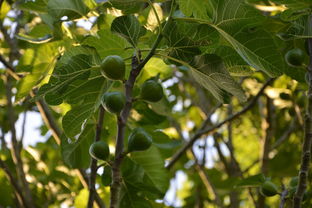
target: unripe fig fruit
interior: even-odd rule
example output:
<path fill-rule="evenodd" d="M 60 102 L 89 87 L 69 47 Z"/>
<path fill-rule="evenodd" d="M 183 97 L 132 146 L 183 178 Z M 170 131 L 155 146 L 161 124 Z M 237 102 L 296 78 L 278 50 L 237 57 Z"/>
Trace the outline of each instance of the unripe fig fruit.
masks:
<path fill-rule="evenodd" d="M 102 185 L 105 186 L 109 186 L 111 184 L 112 180 L 112 168 L 109 166 L 105 166 L 104 169 L 104 171 L 102 175 L 101 176 Z"/>
<path fill-rule="evenodd" d="M 144 82 L 141 89 L 141 98 L 147 101 L 154 102 L 158 102 L 163 96 L 163 89 L 161 85 L 161 84 L 154 80 L 148 80 Z"/>
<path fill-rule="evenodd" d="M 92 144 L 89 149 L 89 153 L 94 159 L 99 160 L 107 160 L 109 156 L 110 153 L 108 144 L 106 142 L 102 141 L 97 141 Z"/>
<path fill-rule="evenodd" d="M 104 58 L 100 66 L 102 75 L 109 79 L 116 80 L 123 80 L 125 75 L 125 64 L 123 60 L 120 56 L 114 55 L 110 55 L 112 56 L 106 56 L 108 57 Z"/>
<path fill-rule="evenodd" d="M 109 93 L 105 93 L 103 97 L 103 102 L 102 102 L 105 109 L 106 110 L 109 112 L 118 114 L 119 113 L 120 113 L 124 106 L 126 102 L 126 100 L 124 94 L 120 92 L 107 92 Z"/>
<path fill-rule="evenodd" d="M 265 181 L 261 186 L 260 188 L 260 192 L 263 196 L 268 197 L 274 196 L 274 195 L 278 194 L 278 189 L 276 185 L 270 181 Z"/>
<path fill-rule="evenodd" d="M 293 66 L 291 67 L 296 67 L 301 66 L 304 60 L 304 56 L 305 56 L 304 52 L 300 49 L 299 48 L 295 48 L 290 50 L 285 54 L 285 59 L 288 65 Z"/>
<path fill-rule="evenodd" d="M 151 146 L 152 142 L 152 137 L 142 128 L 137 128 L 133 130 L 128 139 L 128 150 L 129 152 L 136 151 L 142 151 L 147 149 Z"/>

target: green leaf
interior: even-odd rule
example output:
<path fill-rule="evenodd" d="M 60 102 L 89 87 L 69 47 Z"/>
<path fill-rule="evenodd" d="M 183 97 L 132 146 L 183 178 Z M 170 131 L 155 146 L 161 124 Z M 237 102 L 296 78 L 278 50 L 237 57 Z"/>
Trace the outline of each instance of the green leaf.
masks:
<path fill-rule="evenodd" d="M 136 83 L 141 84 L 139 83 L 143 83 L 143 82 L 151 77 L 155 77 L 156 75 L 160 74 L 160 79 L 165 79 L 171 76 L 172 74 L 173 68 L 165 64 L 162 59 L 158 58 L 151 58 L 146 64 L 143 69 L 141 73 L 140 72 L 140 76 L 137 80 Z"/>
<path fill-rule="evenodd" d="M 121 192 L 122 195 L 121 196 L 119 207 L 122 208 L 139 208 L 137 207 L 144 208 L 152 208 L 152 205 L 145 199 L 144 198 L 137 195 L 131 191 L 132 190 L 126 189 L 123 185 Z"/>
<path fill-rule="evenodd" d="M 258 174 L 256 175 L 250 176 L 239 181 L 236 185 L 236 187 L 249 187 L 258 186 L 262 184 L 265 180 L 265 176 L 262 174 Z"/>
<path fill-rule="evenodd" d="M 47 11 L 47 1 L 43 0 L 33 0 L 31 1 L 25 1 L 22 3 L 17 4 L 18 8 L 24 10 L 28 11 L 32 11 L 40 13 L 46 13 Z"/>
<path fill-rule="evenodd" d="M 144 182 L 145 170 L 142 168 L 143 167 L 132 160 L 130 158 L 126 157 L 123 162 L 121 166 L 121 170 L 124 183 L 122 185 L 120 196 L 119 207 L 121 208 L 132 207 L 130 208 L 143 207 L 151 207 L 149 203 L 143 195 L 146 195 L 150 190 L 154 191 L 154 186 L 150 187 L 147 186 Z"/>
<path fill-rule="evenodd" d="M 68 142 L 66 137 L 62 137 L 61 147 L 62 155 L 63 158 L 66 164 L 67 164 L 72 168 L 88 168 L 90 164 L 91 158 L 89 154 L 89 148 L 93 141 L 94 141 L 95 133 L 95 126 L 90 124 L 86 126 L 84 130 L 75 142 L 70 143 Z"/>
<path fill-rule="evenodd" d="M 287 38 L 290 39 L 295 39 L 308 38 L 312 38 L 312 30 L 308 23 L 310 15 L 306 15 L 302 16 L 296 20 L 291 22 L 291 24 L 287 29 L 285 32 L 287 34 Z"/>
<path fill-rule="evenodd" d="M 107 29 L 102 29 L 104 30 L 100 30 L 97 34 L 97 37 L 93 36 L 88 36 L 82 43 L 83 45 L 87 45 L 95 48 L 102 59 L 110 55 L 115 54 L 120 56 L 124 56 L 131 55 L 131 52 L 125 50 L 126 47 L 130 47 L 126 40 L 123 39 L 114 34 L 109 30 Z"/>
<path fill-rule="evenodd" d="M 74 47 L 65 52 L 63 56 L 59 59 L 51 77 L 48 83 L 42 86 L 37 94 L 35 99 L 44 96 L 47 102 L 52 105 L 57 105 L 62 103 L 63 99 L 74 92 L 74 91 L 82 85 L 87 83 L 80 81 L 85 80 L 90 76 L 93 78 L 100 75 L 99 69 L 98 71 L 96 67 L 92 66 L 100 63 L 100 60 L 94 49 L 87 47 L 83 46 L 81 47 Z M 69 90 L 66 89 L 70 86 Z"/>
<path fill-rule="evenodd" d="M 109 1 L 112 5 L 114 7 L 117 9 L 122 10 L 124 14 L 127 14 L 136 13 L 142 9 L 144 8 L 145 0 L 109 0 Z"/>
<path fill-rule="evenodd" d="M 282 57 L 277 44 L 274 40 L 274 36 L 261 28 L 261 24 L 264 20 L 262 15 L 254 8 L 246 4 L 241 0 L 216 0 L 216 4 L 217 6 L 213 15 L 213 24 L 207 21 L 207 24 L 209 24 L 219 32 L 230 44 L 243 59 L 251 66 L 258 70 L 264 71 L 271 76 L 277 76 L 281 74 L 284 64 Z M 223 5 L 222 7 L 218 5 Z"/>
<path fill-rule="evenodd" d="M 83 1 L 79 0 L 49 0 L 48 3 L 47 7 L 48 9 L 48 13 L 55 18 L 58 19 L 64 16 L 66 16 L 71 20 L 79 18 L 86 15 L 87 14 L 89 10 L 86 6 Z"/>
<path fill-rule="evenodd" d="M 127 40 L 133 47 L 136 47 L 138 40 L 138 39 L 146 33 L 146 29 L 142 26 L 140 24 L 136 17 L 132 15 L 128 15 L 126 16 L 122 16 L 118 17 L 112 22 L 111 29 L 112 32 L 115 33 L 120 36 Z"/>
<path fill-rule="evenodd" d="M 155 146 L 151 146 L 148 150 L 140 152 L 135 152 L 131 153 L 131 159 L 132 159 L 141 166 L 143 167 L 145 173 L 144 177 L 146 178 L 145 182 L 148 182 L 147 181 L 153 185 L 160 193 L 165 194 L 169 185 L 168 171 L 165 169 L 164 165 L 164 161 L 159 151 Z"/>
<path fill-rule="evenodd" d="M 209 18 L 208 13 L 211 14 L 211 10 L 213 9 L 212 2 L 213 1 L 205 0 L 180 0 L 178 1 L 181 11 L 187 16 L 192 16 L 192 15 L 197 18 Z"/>
<path fill-rule="evenodd" d="M 255 72 L 254 71 L 235 51 L 232 47 L 226 46 L 219 46 L 215 51 L 216 54 L 220 57 L 222 57 L 222 59 L 227 70 L 230 74 L 232 76 L 249 76 L 253 74 Z"/>
<path fill-rule="evenodd" d="M 102 96 L 108 88 L 110 84 L 107 80 L 102 77 L 98 77 L 100 78 L 93 79 L 83 83 L 74 88 L 74 93 L 71 93 L 71 97 L 67 98 L 72 102 L 73 100 L 78 102 L 81 104 L 76 106 L 71 110 L 66 113 L 62 120 L 62 125 L 65 133 L 69 138 L 73 138 L 81 132 L 83 128 L 82 126 L 86 121 L 87 119 L 91 117 L 98 107 L 100 105 Z"/>
<path fill-rule="evenodd" d="M 153 143 L 155 147 L 156 146 L 164 158 L 169 158 L 171 155 L 172 157 L 172 152 L 174 152 L 182 145 L 182 141 L 180 140 L 172 139 L 166 134 L 161 131 L 158 130 L 153 132 L 152 131 L 151 135 L 153 139 Z"/>
<path fill-rule="evenodd" d="M 18 70 L 23 70 L 28 67 L 30 67 L 30 73 L 28 74 L 20 80 L 17 87 L 18 91 L 16 97 L 16 101 L 18 101 L 22 98 L 29 94 L 30 90 L 35 86 L 38 85 L 47 74 L 54 66 L 56 58 L 58 54 L 58 46 L 62 43 L 58 42 L 54 42 L 52 43 L 44 44 L 36 46 L 27 49 L 22 57 L 19 62 L 18 67 L 17 65 Z"/>
<path fill-rule="evenodd" d="M 208 54 L 200 56 L 196 56 L 192 65 L 192 74 L 196 80 L 204 87 L 212 93 L 219 101 L 226 102 L 228 96 L 226 92 L 230 93 L 235 96 L 241 101 L 246 101 L 246 96 L 241 88 L 230 75 L 226 69 L 222 60 L 219 56 L 212 54 Z"/>

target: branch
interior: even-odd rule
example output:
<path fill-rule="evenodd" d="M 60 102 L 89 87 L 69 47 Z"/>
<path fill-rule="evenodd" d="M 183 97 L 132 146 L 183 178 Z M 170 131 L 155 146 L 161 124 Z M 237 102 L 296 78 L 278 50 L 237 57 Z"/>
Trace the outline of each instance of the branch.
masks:
<path fill-rule="evenodd" d="M 307 187 L 307 181 L 309 168 L 309 164 L 311 159 L 311 155 L 312 135 L 312 39 L 310 38 L 309 37 L 308 42 L 310 58 L 310 62 L 307 69 L 308 73 L 309 81 L 309 87 L 307 96 L 308 100 L 307 112 L 306 113 L 304 123 L 304 139 L 302 149 L 302 155 L 300 168 L 299 175 L 299 180 L 295 194 L 293 200 L 293 208 L 301 208 L 301 204 L 303 197 L 305 191 Z M 310 16 L 309 19 L 309 24 L 311 28 L 312 22 L 312 16 Z"/>
<path fill-rule="evenodd" d="M 274 78 L 270 78 L 263 86 L 260 90 L 255 97 L 253 97 L 247 105 L 240 111 L 230 116 L 221 122 L 209 128 L 204 127 L 198 130 L 188 142 L 179 150 L 174 154 L 171 160 L 167 165 L 166 168 L 170 169 L 186 151 L 186 150 L 190 148 L 197 139 L 204 135 L 212 132 L 219 128 L 228 122 L 233 120 L 240 116 L 246 112 L 253 107 L 258 99 L 263 93 L 266 87 L 272 83 L 275 79 Z"/>
<path fill-rule="evenodd" d="M 126 125 L 132 106 L 133 99 L 132 98 L 132 92 L 134 85 L 136 79 L 144 65 L 140 67 L 138 58 L 140 59 L 140 53 L 137 58 L 134 54 L 132 61 L 132 69 L 130 73 L 129 79 L 125 82 L 125 89 L 126 103 L 123 109 L 118 117 L 118 121 L 117 128 L 118 128 L 116 141 L 115 158 L 112 167 L 112 181 L 110 199 L 110 208 L 116 208 L 118 204 L 121 184 L 122 179 L 121 175 L 120 168 L 124 155 L 123 153 L 124 149 L 124 133 Z"/>
<path fill-rule="evenodd" d="M 118 206 L 119 196 L 122 178 L 121 177 L 120 167 L 124 156 L 123 152 L 124 150 L 123 146 L 124 138 L 124 133 L 126 125 L 132 106 L 133 99 L 132 96 L 132 92 L 136 78 L 140 73 L 142 69 L 145 65 L 155 53 L 156 49 L 163 37 L 162 32 L 159 32 L 155 41 L 150 51 L 146 57 L 142 61 L 140 52 L 132 57 L 132 68 L 128 79 L 125 84 L 125 91 L 126 103 L 123 109 L 118 117 L 118 121 L 117 126 L 118 126 L 116 142 L 115 157 L 112 167 L 112 183 L 110 192 L 110 208 L 115 208 Z M 169 16 L 164 28 L 165 29 L 169 20 L 171 19 L 173 12 L 174 8 L 174 0 L 172 0 L 172 4 Z"/>
<path fill-rule="evenodd" d="M 93 158 L 92 159 L 90 167 L 91 171 L 89 181 L 89 189 L 88 208 L 92 208 L 93 206 L 93 201 L 94 203 L 96 189 L 95 188 L 95 184 L 97 169 L 97 160 Z M 103 124 L 105 110 L 104 109 L 101 104 L 101 106 L 99 108 L 99 113 L 98 122 L 96 126 L 96 130 L 95 141 L 100 141 L 101 137 L 101 132 Z"/>

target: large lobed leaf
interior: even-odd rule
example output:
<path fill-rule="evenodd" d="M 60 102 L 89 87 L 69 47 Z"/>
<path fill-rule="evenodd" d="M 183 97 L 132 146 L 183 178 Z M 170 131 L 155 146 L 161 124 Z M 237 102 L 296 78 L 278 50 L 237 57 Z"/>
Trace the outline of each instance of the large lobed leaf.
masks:
<path fill-rule="evenodd" d="M 86 15 L 88 12 L 89 11 L 87 7 L 82 0 L 49 0 L 47 5 L 48 13 L 56 19 L 58 19 L 64 16 L 67 16 L 70 20 L 79 18 Z"/>
<path fill-rule="evenodd" d="M 140 37 L 144 35 L 146 33 L 146 29 L 140 25 L 139 21 L 137 19 L 134 15 L 129 15 L 125 16 L 121 16 L 116 18 L 112 23 L 111 27 L 111 31 L 124 38 L 135 48 Z"/>

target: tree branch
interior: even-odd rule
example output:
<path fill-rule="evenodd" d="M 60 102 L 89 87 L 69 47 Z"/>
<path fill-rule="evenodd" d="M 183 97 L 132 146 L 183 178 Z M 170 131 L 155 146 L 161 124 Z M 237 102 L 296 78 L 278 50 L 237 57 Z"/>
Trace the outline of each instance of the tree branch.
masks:
<path fill-rule="evenodd" d="M 124 133 L 126 125 L 127 120 L 129 116 L 133 101 L 132 96 L 132 92 L 134 85 L 136 79 L 144 65 L 139 66 L 140 58 L 141 54 L 138 54 L 138 58 L 135 54 L 132 60 L 132 69 L 130 73 L 129 79 L 125 82 L 125 89 L 126 103 L 123 109 L 118 117 L 118 123 L 117 128 L 118 128 L 116 141 L 115 158 L 112 167 L 112 176 L 113 174 L 112 181 L 110 199 L 110 208 L 117 208 L 118 204 L 120 189 L 122 179 L 120 170 L 120 166 L 122 162 L 124 155 L 123 153 L 124 149 L 123 145 L 124 137 Z"/>
<path fill-rule="evenodd" d="M 95 184 L 97 169 L 97 160 L 93 158 L 92 158 L 90 167 L 91 171 L 89 179 L 89 189 L 88 208 L 92 208 L 93 206 L 93 201 L 94 203 L 96 189 L 95 188 Z M 101 106 L 99 108 L 99 112 L 98 121 L 96 126 L 96 130 L 95 141 L 100 141 L 101 137 L 101 133 L 103 124 L 105 110 L 104 109 L 101 104 Z"/>
<path fill-rule="evenodd" d="M 163 37 L 161 30 L 158 34 L 156 39 L 150 51 L 146 57 L 141 61 L 141 55 L 139 50 L 139 54 L 135 54 L 132 59 L 132 69 L 130 73 L 129 79 L 125 82 L 125 91 L 126 103 L 123 109 L 118 117 L 118 121 L 117 128 L 118 128 L 116 141 L 115 158 L 112 167 L 112 181 L 110 197 L 110 208 L 116 208 L 118 205 L 119 196 L 122 178 L 121 177 L 120 166 L 122 162 L 124 156 L 123 152 L 124 150 L 123 146 L 124 134 L 125 129 L 127 120 L 129 116 L 133 101 L 132 94 L 133 87 L 136 79 L 145 65 L 155 53 L 156 49 Z M 166 28 L 168 22 L 171 18 L 173 13 L 174 8 L 174 0 L 172 0 L 172 3 L 170 12 L 167 23 L 165 24 L 164 28 Z"/>
<path fill-rule="evenodd" d="M 274 78 L 270 78 L 262 87 L 259 91 L 256 96 L 254 96 L 244 108 L 240 111 L 230 116 L 221 122 L 211 127 L 207 128 L 204 127 L 199 129 L 187 143 L 185 143 L 183 147 L 174 154 L 171 160 L 167 165 L 166 168 L 170 169 L 186 151 L 186 150 L 190 148 L 197 139 L 204 135 L 212 132 L 219 128 L 228 122 L 233 120 L 240 116 L 246 112 L 253 107 L 258 99 L 263 93 L 266 87 L 272 83 L 275 79 Z"/>
<path fill-rule="evenodd" d="M 309 164 L 311 159 L 312 134 L 312 39 L 310 38 L 309 37 L 308 42 L 310 58 L 310 62 L 307 69 L 308 73 L 309 83 L 308 93 L 307 96 L 308 100 L 308 104 L 304 122 L 304 139 L 302 149 L 302 155 L 300 168 L 299 175 L 299 180 L 296 191 L 294 195 L 293 202 L 293 208 L 301 208 L 301 205 L 304 193 L 307 187 L 307 181 L 309 168 Z M 311 27 L 312 25 L 312 14 L 309 18 L 309 27 Z"/>

